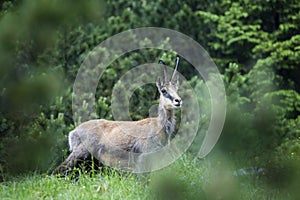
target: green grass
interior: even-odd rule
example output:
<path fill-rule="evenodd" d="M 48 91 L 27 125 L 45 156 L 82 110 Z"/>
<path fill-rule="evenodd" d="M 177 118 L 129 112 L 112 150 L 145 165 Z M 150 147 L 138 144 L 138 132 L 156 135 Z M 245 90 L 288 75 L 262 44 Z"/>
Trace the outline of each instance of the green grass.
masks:
<path fill-rule="evenodd" d="M 133 174 L 128 174 L 120 173 L 114 170 L 105 170 L 104 172 L 95 174 L 81 174 L 78 179 L 73 180 L 69 177 L 65 178 L 60 178 L 53 176 L 34 174 L 10 179 L 10 180 L 0 184 L 0 200 L 6 200 L 59 199 L 131 199 L 203 199 L 257 199 L 261 200 L 266 199 L 290 199 L 288 194 L 266 186 L 261 180 L 255 177 L 241 179 L 232 175 L 232 168 L 228 162 L 220 160 L 216 161 L 210 160 L 192 160 L 188 156 L 184 156 L 170 166 L 163 169 L 146 175 L 140 176 Z"/>
<path fill-rule="evenodd" d="M 137 181 L 133 175 L 126 176 L 118 174 L 119 173 L 110 172 L 110 174 L 105 176 L 95 175 L 92 176 L 88 175 L 81 175 L 79 180 L 71 180 L 68 178 L 58 178 L 54 176 L 36 175 L 27 176 L 10 181 L 1 185 L 0 192 L 0 199 L 3 200 L 9 199 L 13 200 L 18 199 L 26 200 L 41 199 L 109 199 L 144 199 L 146 190 L 143 184 Z"/>

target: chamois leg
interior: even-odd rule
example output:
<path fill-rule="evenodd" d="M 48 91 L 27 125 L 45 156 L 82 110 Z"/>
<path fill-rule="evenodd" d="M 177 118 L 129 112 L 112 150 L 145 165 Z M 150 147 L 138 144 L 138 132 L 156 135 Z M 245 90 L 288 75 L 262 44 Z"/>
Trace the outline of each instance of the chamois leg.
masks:
<path fill-rule="evenodd" d="M 66 175 L 68 172 L 73 170 L 76 165 L 77 167 L 78 163 L 82 162 L 91 158 L 91 154 L 82 146 L 84 145 L 80 145 L 74 149 L 73 150 L 66 160 L 58 167 L 54 170 L 52 174 L 54 175 L 57 174 Z"/>

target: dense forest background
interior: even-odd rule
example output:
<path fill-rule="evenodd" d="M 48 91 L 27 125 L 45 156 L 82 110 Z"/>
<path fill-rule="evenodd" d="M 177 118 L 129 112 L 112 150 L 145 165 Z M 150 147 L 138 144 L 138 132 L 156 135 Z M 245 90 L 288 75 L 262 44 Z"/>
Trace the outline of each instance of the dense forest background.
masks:
<path fill-rule="evenodd" d="M 300 4 L 298 0 L 202 0 L 172 1 L 160 0 L 156 1 L 144 0 L 138 1 L 112 0 L 108 2 L 90 1 L 52 1 L 9 0 L 1 1 L 0 24 L 0 180 L 5 181 L 7 177 L 32 171 L 50 172 L 68 153 L 66 134 L 75 127 L 72 114 L 72 89 L 79 66 L 90 51 L 108 37 L 126 30 L 141 27 L 163 27 L 179 31 L 191 37 L 205 48 L 219 68 L 226 88 L 227 102 L 227 117 L 221 137 L 214 152 L 221 152 L 239 168 L 246 167 L 255 167 L 266 169 L 264 180 L 276 186 L 299 185 L 300 181 L 300 77 Z M 145 63 L 157 62 L 158 56 L 165 56 L 166 61 L 173 62 L 174 57 L 158 50 L 133 52 L 114 62 L 105 72 L 97 88 L 97 118 L 112 119 L 110 108 L 111 89 L 120 76 L 134 66 Z M 137 91 L 139 101 L 132 101 L 132 114 L 135 120 L 147 117 L 149 107 L 157 97 L 155 86 Z M 193 78 L 194 72 L 185 62 L 179 70 L 195 88 L 205 87 L 203 81 Z M 205 97 L 199 96 L 199 102 L 205 104 Z M 198 144 L 193 144 L 190 150 L 191 154 Z M 206 118 L 202 116 L 202 124 Z"/>

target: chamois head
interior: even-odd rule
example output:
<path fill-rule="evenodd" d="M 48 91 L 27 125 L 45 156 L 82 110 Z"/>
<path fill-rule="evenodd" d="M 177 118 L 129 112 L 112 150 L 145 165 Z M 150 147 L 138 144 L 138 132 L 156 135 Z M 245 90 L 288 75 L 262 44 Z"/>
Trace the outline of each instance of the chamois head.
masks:
<path fill-rule="evenodd" d="M 168 110 L 176 108 L 180 108 L 182 104 L 182 101 L 178 94 L 177 94 L 179 82 L 178 78 L 177 69 L 179 61 L 179 57 L 177 57 L 176 60 L 176 65 L 172 76 L 170 80 L 168 77 L 167 71 L 167 67 L 165 63 L 161 58 L 158 63 L 162 63 L 164 66 L 164 78 L 163 80 L 159 77 L 156 83 L 157 88 L 160 93 L 160 103 L 164 108 Z"/>

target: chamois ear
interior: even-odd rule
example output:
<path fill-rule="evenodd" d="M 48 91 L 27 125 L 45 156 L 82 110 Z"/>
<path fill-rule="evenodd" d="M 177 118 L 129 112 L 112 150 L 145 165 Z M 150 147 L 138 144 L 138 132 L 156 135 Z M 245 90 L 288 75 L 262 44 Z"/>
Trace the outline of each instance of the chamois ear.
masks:
<path fill-rule="evenodd" d="M 164 81 L 166 84 L 170 82 L 169 81 L 167 70 L 167 65 L 164 65 Z"/>
<path fill-rule="evenodd" d="M 163 85 L 163 83 L 161 77 L 158 77 L 156 83 L 157 88 L 160 90 Z"/>

